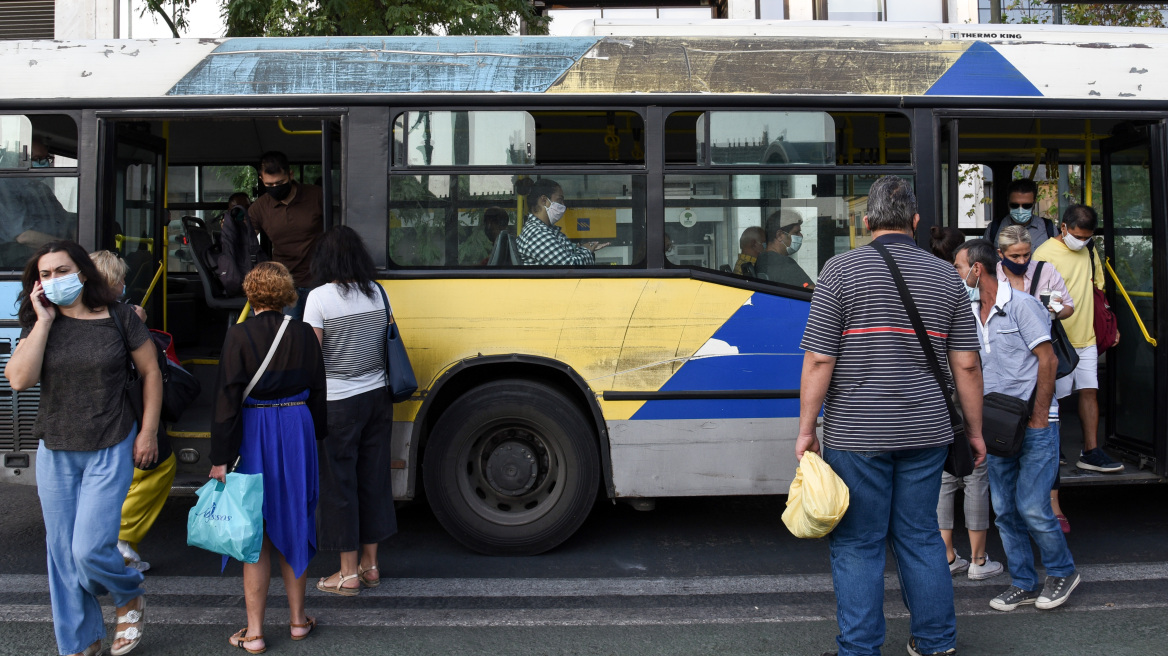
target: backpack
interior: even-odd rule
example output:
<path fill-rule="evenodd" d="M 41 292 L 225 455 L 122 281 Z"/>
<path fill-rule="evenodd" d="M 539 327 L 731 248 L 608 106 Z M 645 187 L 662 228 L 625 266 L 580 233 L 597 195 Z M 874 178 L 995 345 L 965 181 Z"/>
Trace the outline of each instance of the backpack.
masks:
<path fill-rule="evenodd" d="M 228 296 L 240 296 L 243 292 L 242 286 L 244 278 L 256 263 L 269 260 L 255 236 L 256 232 L 246 212 L 241 207 L 235 207 L 231 213 L 225 213 L 223 217 L 218 249 L 209 255 L 214 273 Z"/>
<path fill-rule="evenodd" d="M 991 243 L 996 250 L 997 248 L 997 239 L 1002 227 L 1002 223 L 1004 222 L 1006 217 L 1000 217 L 991 221 L 990 230 Z M 1044 223 L 1048 238 L 1054 238 L 1057 232 L 1054 225 L 1054 222 L 1050 219 L 1042 217 L 1035 217 L 1041 219 Z"/>

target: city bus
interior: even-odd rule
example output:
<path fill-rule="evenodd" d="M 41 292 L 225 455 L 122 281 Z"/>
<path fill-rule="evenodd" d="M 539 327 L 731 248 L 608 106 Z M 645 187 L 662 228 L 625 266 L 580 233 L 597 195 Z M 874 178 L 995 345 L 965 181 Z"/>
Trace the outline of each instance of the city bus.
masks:
<path fill-rule="evenodd" d="M 1006 214 L 1006 182 L 1024 176 L 1040 182 L 1043 212 L 1057 218 L 1058 203 L 1087 202 L 1100 211 L 1099 251 L 1107 260 L 1107 292 L 1124 338 L 1100 359 L 1104 444 L 1126 469 L 1108 476 L 1064 467 L 1063 484 L 1162 481 L 1168 458 L 1168 351 L 1157 348 L 1166 339 L 1167 223 L 1165 193 L 1168 39 L 1160 30 L 940 24 L 749 22 L 638 25 L 596 21 L 574 36 L 270 38 L 66 42 L 1 41 L 0 57 L 0 362 L 20 338 L 15 311 L 20 271 L 38 243 L 53 236 L 120 253 L 130 266 L 126 294 L 146 309 L 151 327 L 172 333 L 179 357 L 203 381 L 204 395 L 177 421 L 164 426 L 181 465 L 174 490 L 189 491 L 207 480 L 211 399 L 223 333 L 247 314 L 244 299 L 224 293 L 206 256 L 230 193 L 257 194 L 255 167 L 263 151 L 284 151 L 299 182 L 322 186 L 324 225 L 347 224 L 360 234 L 377 263 L 419 383 L 417 393 L 394 408 L 391 475 L 396 500 L 425 499 L 449 534 L 471 549 L 493 554 L 534 554 L 553 548 L 576 532 L 599 497 L 643 507 L 670 496 L 785 495 L 794 474 L 802 337 L 818 271 L 831 256 L 869 243 L 863 224 L 868 187 L 881 175 L 911 179 L 920 205 L 920 243 L 927 248 L 929 226 L 943 224 L 978 233 L 986 221 Z M 525 191 L 553 179 L 567 209 L 554 225 L 570 243 L 605 242 L 586 265 L 538 266 L 518 248 L 525 225 L 536 219 Z M 0 481 L 34 483 L 37 388 L 17 393 L 0 382 Z M 759 276 L 746 249 L 769 223 L 783 253 L 812 283 Z M 1078 454 L 1077 417 L 1064 420 L 1064 452 Z"/>

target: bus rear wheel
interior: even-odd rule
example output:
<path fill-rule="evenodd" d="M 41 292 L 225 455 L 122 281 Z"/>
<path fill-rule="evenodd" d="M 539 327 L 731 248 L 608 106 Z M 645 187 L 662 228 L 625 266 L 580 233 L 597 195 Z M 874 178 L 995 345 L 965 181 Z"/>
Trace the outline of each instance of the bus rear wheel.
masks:
<path fill-rule="evenodd" d="M 425 450 L 423 468 L 426 496 L 437 519 L 454 538 L 473 550 L 492 555 L 533 555 L 549 550 L 570 537 L 585 520 L 595 499 L 599 478 L 599 459 L 590 419 L 557 388 L 532 381 L 507 379 L 473 388 L 454 401 L 435 424 Z"/>

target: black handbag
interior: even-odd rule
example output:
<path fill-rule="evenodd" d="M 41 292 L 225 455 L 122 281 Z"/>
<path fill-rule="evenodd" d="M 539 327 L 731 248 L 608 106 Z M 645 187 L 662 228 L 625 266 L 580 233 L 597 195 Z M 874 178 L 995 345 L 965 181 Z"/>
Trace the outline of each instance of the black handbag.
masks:
<path fill-rule="evenodd" d="M 392 401 L 396 403 L 408 400 L 418 388 L 417 381 L 405 347 L 396 323 L 392 321 L 392 316 L 388 299 L 383 287 L 376 285 L 385 302 L 387 318 L 386 347 L 386 372 Z"/>
<path fill-rule="evenodd" d="M 1036 388 L 1028 401 L 998 392 L 987 393 L 983 398 L 982 431 L 987 453 L 1004 458 L 1016 457 L 1023 447 L 1026 429 L 1033 411 Z"/>
<path fill-rule="evenodd" d="M 129 308 L 120 304 L 109 305 L 110 316 L 122 340 L 126 355 L 127 379 L 125 385 L 125 394 L 136 419 L 139 430 L 142 428 L 145 409 L 143 397 L 143 382 L 140 374 L 133 363 L 132 350 L 129 346 L 124 327 L 122 323 L 123 319 L 114 311 L 115 307 Z M 154 462 L 144 467 L 134 466 L 145 471 L 154 469 L 172 454 L 172 448 L 165 435 L 165 431 L 159 430 L 157 434 L 157 447 L 158 453 Z M 164 354 L 158 351 L 156 344 L 154 349 L 158 355 L 161 369 L 166 358 Z"/>
<path fill-rule="evenodd" d="M 1056 355 L 1058 362 L 1056 374 L 1056 379 L 1062 378 L 1073 373 L 1079 362 L 1079 356 L 1075 348 L 1071 344 L 1059 319 L 1053 317 L 1050 331 L 1051 343 Z M 1030 287 L 1030 295 L 1034 296 L 1037 290 L 1039 277 L 1045 262 L 1039 261 L 1037 265 Z"/>
<path fill-rule="evenodd" d="M 872 242 L 871 246 L 877 250 L 888 265 L 902 301 L 924 353 L 929 368 L 940 388 L 946 404 L 954 440 L 949 446 L 946 460 L 944 464 L 944 471 L 958 478 L 970 475 L 975 469 L 973 453 L 964 428 L 964 422 L 951 398 L 933 348 L 927 336 L 925 327 L 913 299 L 895 262 L 885 246 L 877 242 Z"/>
<path fill-rule="evenodd" d="M 151 336 L 159 352 L 162 356 L 159 360 L 160 368 L 163 378 L 163 398 L 161 414 L 163 421 L 177 421 L 189 406 L 201 393 L 201 384 L 195 376 L 180 365 L 165 356 L 172 338 L 168 333 L 151 329 Z"/>

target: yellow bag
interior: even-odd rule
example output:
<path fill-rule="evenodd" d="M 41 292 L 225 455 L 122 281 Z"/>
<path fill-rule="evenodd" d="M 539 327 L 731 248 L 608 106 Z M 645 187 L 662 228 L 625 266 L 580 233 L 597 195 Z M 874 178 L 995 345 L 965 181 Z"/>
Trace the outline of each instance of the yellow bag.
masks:
<path fill-rule="evenodd" d="M 799 538 L 822 538 L 833 530 L 847 511 L 850 499 L 849 490 L 843 481 L 818 454 L 809 451 L 804 454 L 790 488 L 782 520 L 793 535 Z"/>

